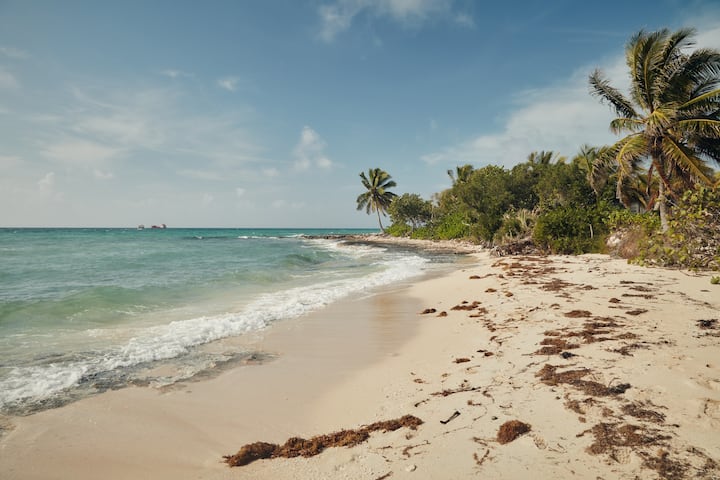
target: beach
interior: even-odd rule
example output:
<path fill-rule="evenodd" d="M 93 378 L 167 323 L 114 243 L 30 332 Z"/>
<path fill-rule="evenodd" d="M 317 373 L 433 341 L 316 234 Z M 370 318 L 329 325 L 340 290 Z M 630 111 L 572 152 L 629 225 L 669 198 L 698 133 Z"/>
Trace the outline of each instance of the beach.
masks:
<path fill-rule="evenodd" d="M 62 407 L 4 420 L 8 429 L 0 439 L 0 477 L 9 479 L 96 478 L 308 479 L 497 478 L 720 478 L 720 287 L 710 284 L 711 274 L 641 267 L 603 255 L 496 257 L 476 251 L 444 273 L 333 303 L 328 307 L 250 335 L 223 340 L 222 348 L 251 346 L 263 355 L 213 375 L 161 388 L 133 386 L 88 397 Z M 387 429 L 379 427 L 354 446 L 328 446 L 316 456 L 262 459 L 231 468 L 225 461 L 245 445 L 260 441 L 281 445 L 294 436 L 307 439 L 410 416 L 420 421 Z"/>

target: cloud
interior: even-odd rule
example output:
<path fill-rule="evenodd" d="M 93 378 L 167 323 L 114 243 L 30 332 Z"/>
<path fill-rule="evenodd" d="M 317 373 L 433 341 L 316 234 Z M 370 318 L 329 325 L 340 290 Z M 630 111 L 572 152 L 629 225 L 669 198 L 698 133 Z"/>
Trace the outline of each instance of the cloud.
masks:
<path fill-rule="evenodd" d="M 245 189 L 241 187 L 237 187 L 235 190 L 235 192 L 238 197 L 242 197 L 246 192 L 246 190 Z"/>
<path fill-rule="evenodd" d="M 14 75 L 6 70 L 2 67 L 0 67 L 0 89 L 14 89 L 19 87 L 20 85 L 18 81 Z"/>
<path fill-rule="evenodd" d="M 70 138 L 51 144 L 42 150 L 42 154 L 47 157 L 69 165 L 86 166 L 104 162 L 121 154 L 122 150 L 118 148 L 113 147 L 92 141 L 74 138 Z"/>
<path fill-rule="evenodd" d="M 202 199 L 202 204 L 206 206 L 211 204 L 214 200 L 214 198 L 211 194 L 205 193 L 204 192 Z"/>
<path fill-rule="evenodd" d="M 95 178 L 102 180 L 108 180 L 114 178 L 115 175 L 111 172 L 107 172 L 97 169 L 95 169 L 93 173 L 94 173 Z"/>
<path fill-rule="evenodd" d="M 184 78 L 182 77 L 189 78 L 194 76 L 190 73 L 184 72 L 179 70 L 171 69 L 161 70 L 160 74 L 169 77 L 173 79 L 180 78 Z"/>
<path fill-rule="evenodd" d="M 42 193 L 48 193 L 52 191 L 54 187 L 55 183 L 55 172 L 49 172 L 38 181 L 37 184 L 39 188 Z"/>
<path fill-rule="evenodd" d="M 12 47 L 4 46 L 0 46 L 0 54 L 10 58 L 17 59 L 24 59 L 29 57 L 28 53 L 19 49 Z"/>
<path fill-rule="evenodd" d="M 246 121 L 245 112 L 240 108 L 224 112 L 199 113 L 186 107 L 187 90 L 179 87 L 130 89 L 86 88 L 75 87 L 67 106 L 55 107 L 64 115 L 28 115 L 29 120 L 39 124 L 37 129 L 43 137 L 45 156 L 76 166 L 94 160 L 106 161 L 124 159 L 168 157 L 173 159 L 186 176 L 192 176 L 194 171 L 215 169 L 217 178 L 223 175 L 222 170 L 234 169 L 243 164 L 263 162 L 261 153 L 264 149 L 255 143 L 243 126 Z M 203 164 L 201 169 L 192 166 Z"/>
<path fill-rule="evenodd" d="M 326 143 L 315 130 L 308 126 L 304 126 L 302 130 L 299 143 L 295 147 L 293 151 L 295 159 L 295 168 L 298 170 L 305 170 L 314 165 L 321 168 L 331 168 L 332 162 L 325 154 Z"/>
<path fill-rule="evenodd" d="M 228 91 L 233 92 L 237 90 L 239 79 L 236 77 L 223 77 L 225 78 L 218 79 L 217 83 L 219 87 L 220 87 Z"/>
<path fill-rule="evenodd" d="M 338 34 L 350 28 L 355 17 L 364 13 L 377 17 L 384 17 L 389 18 L 404 25 L 421 25 L 427 21 L 445 17 L 450 18 L 460 25 L 467 27 L 475 25 L 471 17 L 463 13 L 452 13 L 453 0 L 337 0 L 333 3 L 319 6 L 318 12 L 321 22 L 319 37 L 326 42 L 332 42 Z"/>

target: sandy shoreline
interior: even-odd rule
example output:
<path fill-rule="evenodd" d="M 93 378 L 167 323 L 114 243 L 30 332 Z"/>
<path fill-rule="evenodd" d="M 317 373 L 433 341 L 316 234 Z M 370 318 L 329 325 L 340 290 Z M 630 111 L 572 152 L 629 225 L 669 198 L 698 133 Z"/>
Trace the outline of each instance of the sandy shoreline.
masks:
<path fill-rule="evenodd" d="M 108 393 L 18 420 L 14 429 L 0 439 L 0 473 L 3 478 L 97 478 L 98 472 L 105 478 L 234 478 L 273 479 L 347 478 L 375 480 L 383 478 L 584 478 L 720 478 L 720 289 L 708 281 L 711 275 L 635 267 L 607 256 L 494 258 L 478 252 L 474 260 L 441 277 L 420 281 L 406 289 L 334 305 L 319 314 L 286 325 L 260 341 L 264 350 L 280 352 L 278 359 L 265 365 L 236 368 L 212 379 L 161 392 L 147 388 L 131 388 Z M 411 414 L 425 422 L 417 428 L 371 433 L 369 440 L 351 448 L 329 448 L 316 457 L 262 460 L 234 469 L 222 464 L 222 455 L 234 454 L 243 444 L 259 441 L 282 443 L 292 436 L 310 437 Z M 530 431 L 503 445 L 496 440 L 501 424 L 514 419 L 530 425 Z M 358 319 L 341 325 L 331 320 L 339 316 Z M 314 339 L 298 348 L 292 344 L 297 338 Z"/>

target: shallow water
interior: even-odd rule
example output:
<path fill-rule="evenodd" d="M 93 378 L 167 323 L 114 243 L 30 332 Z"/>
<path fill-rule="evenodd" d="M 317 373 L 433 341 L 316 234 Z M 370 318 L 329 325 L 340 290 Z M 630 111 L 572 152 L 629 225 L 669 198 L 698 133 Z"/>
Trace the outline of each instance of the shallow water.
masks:
<path fill-rule="evenodd" d="M 351 295 L 371 295 L 379 289 L 423 274 L 444 263 L 454 261 L 452 257 L 359 245 L 347 246 L 336 240 L 320 238 L 330 234 L 364 233 L 357 230 L 297 230 L 199 229 L 135 230 L 128 229 L 1 229 L 0 240 L 0 413 L 21 414 L 57 406 L 85 395 L 134 383 L 168 383 L 192 377 L 207 369 L 243 361 L 255 352 L 199 348 L 212 342 L 264 330 L 276 323 L 315 311 Z"/>

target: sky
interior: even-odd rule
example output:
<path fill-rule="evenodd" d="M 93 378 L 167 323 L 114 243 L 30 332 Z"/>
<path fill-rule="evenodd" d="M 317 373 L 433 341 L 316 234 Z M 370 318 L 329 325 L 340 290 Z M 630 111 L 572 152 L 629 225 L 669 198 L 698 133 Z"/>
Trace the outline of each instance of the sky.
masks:
<path fill-rule="evenodd" d="M 376 228 L 377 217 L 356 210 L 356 197 L 364 191 L 358 173 L 379 166 L 397 182 L 395 193 L 416 193 L 427 199 L 451 185 L 447 170 L 469 163 L 478 168 L 491 164 L 512 167 L 534 151 L 551 150 L 571 158 L 583 144 L 602 145 L 616 141 L 608 127 L 613 112 L 589 94 L 587 76 L 598 67 L 622 90 L 628 88 L 623 46 L 640 29 L 695 27 L 697 46 L 720 49 L 720 2 L 696 0 L 577 1 L 391 0 L 87 0 L 0 0 L 0 227 L 129 227 L 165 223 L 170 227 L 207 227 Z"/>

